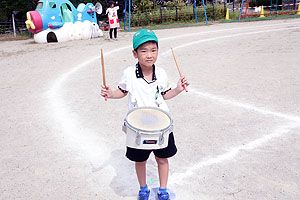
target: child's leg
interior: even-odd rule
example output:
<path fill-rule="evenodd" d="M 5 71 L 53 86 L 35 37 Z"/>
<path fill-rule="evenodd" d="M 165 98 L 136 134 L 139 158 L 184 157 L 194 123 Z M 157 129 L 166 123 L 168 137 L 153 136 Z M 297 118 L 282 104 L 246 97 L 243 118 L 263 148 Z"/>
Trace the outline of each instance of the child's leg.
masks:
<path fill-rule="evenodd" d="M 111 27 L 110 29 L 110 33 L 109 31 L 110 39 L 112 39 L 112 33 L 113 29 Z"/>
<path fill-rule="evenodd" d="M 161 158 L 155 157 L 158 165 L 158 169 L 160 182 L 160 188 L 163 189 L 167 188 L 168 176 L 169 170 L 169 166 L 168 159 L 166 158 Z"/>
<path fill-rule="evenodd" d="M 142 162 L 135 162 L 135 164 L 136 172 L 139 183 L 141 187 L 145 187 L 146 185 L 146 161 Z"/>
<path fill-rule="evenodd" d="M 117 28 L 114 28 L 114 38 L 117 38 Z"/>

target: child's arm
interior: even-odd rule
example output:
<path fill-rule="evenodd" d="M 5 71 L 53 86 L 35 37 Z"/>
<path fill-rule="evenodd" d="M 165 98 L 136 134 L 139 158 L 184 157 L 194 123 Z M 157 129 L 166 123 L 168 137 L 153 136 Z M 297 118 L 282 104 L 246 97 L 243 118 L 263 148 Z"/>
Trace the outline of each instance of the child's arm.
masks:
<path fill-rule="evenodd" d="M 182 92 L 182 91 L 185 90 L 185 86 L 186 88 L 189 84 L 189 83 L 183 75 L 179 80 L 177 84 L 177 87 L 173 89 L 172 89 L 165 94 L 163 96 L 164 100 L 167 100 L 172 98 L 176 96 Z"/>
<path fill-rule="evenodd" d="M 126 96 L 127 94 L 128 93 L 124 93 L 119 89 L 118 89 L 114 91 L 111 90 L 110 87 L 106 86 L 106 87 L 102 85 L 101 88 L 101 96 L 105 97 L 106 96 L 108 97 L 106 98 L 117 99 L 122 98 Z"/>

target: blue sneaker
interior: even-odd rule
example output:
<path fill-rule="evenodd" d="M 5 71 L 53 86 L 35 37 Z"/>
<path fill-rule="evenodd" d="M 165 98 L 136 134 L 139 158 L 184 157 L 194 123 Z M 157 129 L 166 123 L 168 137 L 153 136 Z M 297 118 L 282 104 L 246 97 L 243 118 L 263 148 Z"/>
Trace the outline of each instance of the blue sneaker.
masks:
<path fill-rule="evenodd" d="M 162 193 L 158 193 L 158 199 L 161 200 L 170 200 L 169 193 L 168 192 L 164 192 Z"/>
<path fill-rule="evenodd" d="M 148 200 L 149 199 L 150 191 L 150 190 L 146 191 L 139 191 L 139 195 L 138 200 Z"/>

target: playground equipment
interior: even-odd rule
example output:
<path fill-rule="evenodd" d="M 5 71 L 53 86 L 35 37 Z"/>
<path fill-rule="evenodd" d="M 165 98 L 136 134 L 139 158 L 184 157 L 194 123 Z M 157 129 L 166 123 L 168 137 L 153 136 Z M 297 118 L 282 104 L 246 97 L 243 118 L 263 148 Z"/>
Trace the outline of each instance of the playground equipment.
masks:
<path fill-rule="evenodd" d="M 242 16 L 242 18 L 245 18 L 246 16 L 249 5 L 250 0 L 247 0 L 247 2 L 244 2 L 244 0 L 242 0 L 240 11 L 239 22 Z M 243 8 L 245 10 L 243 14 Z"/>
<path fill-rule="evenodd" d="M 276 13 L 277 16 L 278 4 L 278 0 L 269 0 L 271 1 L 270 4 L 271 8 L 270 6 L 270 12 L 272 12 L 272 11 Z"/>
<path fill-rule="evenodd" d="M 27 27 L 34 35 L 34 40 L 39 43 L 54 42 L 61 42 L 69 40 L 80 39 L 88 39 L 101 36 L 103 35 L 102 31 L 98 27 L 96 13 L 101 14 L 102 12 L 102 7 L 100 3 L 96 3 L 95 6 L 91 3 L 87 3 L 86 5 L 82 3 L 78 5 L 77 10 L 74 6 L 70 1 L 66 0 L 40 0 L 37 5 L 36 10 L 27 12 L 27 19 L 25 23 Z"/>
<path fill-rule="evenodd" d="M 295 14 L 296 12 L 297 16 L 300 12 L 299 7 L 298 10 L 286 11 L 278 11 L 278 7 L 282 7 L 291 6 L 297 7 L 295 6 L 300 4 L 298 3 L 290 4 L 286 4 L 278 5 L 278 0 L 270 0 L 270 6 L 263 6 L 259 7 L 257 6 L 253 7 L 249 7 L 249 2 L 250 0 L 242 0 L 240 11 L 239 22 L 241 19 L 242 18 L 246 18 L 246 16 L 258 16 L 261 18 L 265 17 L 265 15 L 271 15 L 276 16 L 279 14 Z M 255 12 L 260 11 L 261 11 L 260 14 L 247 14 L 247 12 L 248 8 L 255 9 Z M 269 11 L 271 12 L 265 13 L 264 12 L 264 8 L 269 8 Z"/>

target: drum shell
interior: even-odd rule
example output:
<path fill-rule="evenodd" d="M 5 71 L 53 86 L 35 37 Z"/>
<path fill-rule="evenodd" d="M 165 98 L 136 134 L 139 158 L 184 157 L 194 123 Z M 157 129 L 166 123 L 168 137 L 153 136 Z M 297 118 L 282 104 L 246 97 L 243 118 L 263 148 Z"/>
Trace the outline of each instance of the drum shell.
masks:
<path fill-rule="evenodd" d="M 129 147 L 137 149 L 160 149 L 168 147 L 169 135 L 173 130 L 173 125 L 167 130 L 159 132 L 151 132 L 139 131 L 131 129 L 129 125 L 125 120 L 122 129 L 127 135 L 126 138 L 126 145 Z"/>
<path fill-rule="evenodd" d="M 141 107 L 139 108 L 135 108 L 128 112 L 123 124 L 122 130 L 127 134 L 126 141 L 127 146 L 132 148 L 141 149 L 160 149 L 164 148 L 168 146 L 169 136 L 170 133 L 173 132 L 173 121 L 172 119 L 167 112 L 161 109 L 152 107 Z M 135 126 L 130 123 L 132 122 L 127 121 L 128 117 L 131 113 L 142 112 L 144 110 L 149 112 L 149 109 L 161 114 L 168 118 L 169 124 L 170 125 L 165 125 L 157 129 L 148 130 L 146 129 L 136 128 L 139 126 Z"/>

